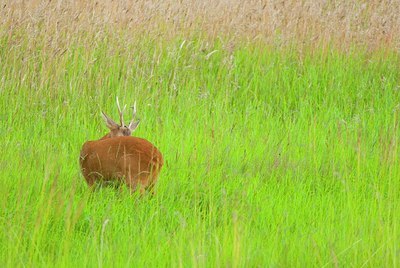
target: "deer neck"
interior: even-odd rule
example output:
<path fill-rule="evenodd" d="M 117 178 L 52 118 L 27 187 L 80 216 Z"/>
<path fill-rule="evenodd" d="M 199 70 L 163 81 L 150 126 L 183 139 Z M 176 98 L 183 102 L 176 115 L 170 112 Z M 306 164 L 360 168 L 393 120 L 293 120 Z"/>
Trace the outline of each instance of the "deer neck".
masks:
<path fill-rule="evenodd" d="M 111 136 L 109 132 L 108 134 L 107 134 L 101 138 L 99 139 L 102 140 L 103 140 L 111 138 Z"/>

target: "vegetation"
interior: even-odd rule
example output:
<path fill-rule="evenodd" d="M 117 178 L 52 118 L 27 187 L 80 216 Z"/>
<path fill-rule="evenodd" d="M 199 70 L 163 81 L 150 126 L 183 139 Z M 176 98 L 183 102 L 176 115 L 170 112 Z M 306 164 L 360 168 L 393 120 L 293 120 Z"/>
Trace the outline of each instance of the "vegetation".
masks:
<path fill-rule="evenodd" d="M 339 39 L 321 39 L 315 44 L 296 39 L 282 43 L 278 39 L 250 38 L 244 34 L 233 37 L 232 32 L 220 33 L 194 26 L 179 28 L 176 21 L 172 22 L 173 33 L 163 22 L 145 32 L 146 20 L 136 29 L 111 24 L 100 31 L 106 20 L 96 25 L 89 16 L 87 23 L 72 22 L 69 28 L 66 20 L 75 14 L 72 5 L 64 13 L 51 4 L 23 13 L 18 5 L 9 8 L 0 30 L 0 136 L 0 265 L 10 267 L 134 266 L 268 267 L 332 267 L 345 266 L 368 267 L 397 267 L 400 263 L 400 165 L 399 161 L 400 63 L 395 33 L 387 43 L 378 38 L 362 43 L 362 34 L 341 44 Z M 81 145 L 87 140 L 98 139 L 107 132 L 100 114 L 101 109 L 116 118 L 115 96 L 123 103 L 131 104 L 136 99 L 141 123 L 134 135 L 145 138 L 154 143 L 164 155 L 165 162 L 154 197 L 130 195 L 127 189 L 102 188 L 94 192 L 89 191 L 79 168 L 78 158 Z M 48 13 L 61 22 L 61 27 L 43 15 Z M 82 14 L 90 14 L 89 5 L 84 7 Z M 374 12 L 370 5 L 365 9 Z"/>

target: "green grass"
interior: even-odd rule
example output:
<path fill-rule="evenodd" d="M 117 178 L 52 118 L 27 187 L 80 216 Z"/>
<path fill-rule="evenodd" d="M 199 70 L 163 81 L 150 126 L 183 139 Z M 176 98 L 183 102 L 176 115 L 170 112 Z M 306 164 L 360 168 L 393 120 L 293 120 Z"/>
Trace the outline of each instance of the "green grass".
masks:
<path fill-rule="evenodd" d="M 69 44 L 64 52 L 50 47 L 39 38 L 23 35 L 11 37 L 2 34 L 0 41 L 0 148 L 0 265 L 9 267 L 70 266 L 109 267 L 113 266 L 234 267 L 394 267 L 400 266 L 400 165 L 399 160 L 400 60 L 398 54 L 385 52 L 369 53 L 355 49 L 346 53 L 330 49 L 275 48 L 261 44 L 240 43 L 232 51 L 225 49 L 223 41 L 211 42 L 201 38 L 186 40 L 176 38 L 166 42 L 144 38 L 125 43 L 112 36 L 108 39 L 83 37 Z M 131 104 L 136 99 L 141 124 L 134 135 L 148 139 L 162 151 L 166 162 L 157 185 L 157 194 L 154 198 L 130 196 L 127 190 L 121 193 L 109 187 L 90 193 L 79 169 L 78 155 L 84 141 L 101 138 L 107 130 L 100 116 L 101 109 L 116 118 L 115 96 L 123 103 Z"/>

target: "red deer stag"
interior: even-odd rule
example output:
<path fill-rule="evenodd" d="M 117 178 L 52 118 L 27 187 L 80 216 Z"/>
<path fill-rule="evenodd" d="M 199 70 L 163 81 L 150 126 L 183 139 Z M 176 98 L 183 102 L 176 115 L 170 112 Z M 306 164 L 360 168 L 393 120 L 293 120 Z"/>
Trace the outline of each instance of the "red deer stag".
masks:
<path fill-rule="evenodd" d="M 130 136 L 131 134 L 138 126 L 139 120 L 135 121 L 136 111 L 136 101 L 133 107 L 133 117 L 128 126 L 124 124 L 123 117 L 123 110 L 121 110 L 117 97 L 117 104 L 120 120 L 119 125 L 103 112 L 102 115 L 110 132 L 98 140 L 85 142 L 80 153 L 80 162 L 81 170 L 86 181 L 91 189 L 96 182 L 109 182 L 118 181 L 125 182 L 133 193 L 139 187 L 141 195 L 147 190 L 153 191 L 154 184 L 156 183 L 159 173 L 163 165 L 163 158 L 161 153 L 155 146 L 145 139 Z"/>

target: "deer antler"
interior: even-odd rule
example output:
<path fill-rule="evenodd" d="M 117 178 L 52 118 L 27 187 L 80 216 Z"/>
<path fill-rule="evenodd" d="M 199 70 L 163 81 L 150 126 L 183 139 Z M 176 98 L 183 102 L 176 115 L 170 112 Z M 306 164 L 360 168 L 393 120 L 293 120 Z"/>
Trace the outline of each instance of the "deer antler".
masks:
<path fill-rule="evenodd" d="M 121 110 L 119 103 L 118 97 L 116 97 L 116 101 L 119 115 L 120 119 L 120 126 L 125 126 L 123 119 L 123 111 L 125 110 L 126 106 L 126 104 L 124 107 L 122 111 Z"/>
<path fill-rule="evenodd" d="M 140 121 L 141 120 L 137 120 L 135 123 L 136 111 L 136 101 L 135 101 L 133 106 L 131 106 L 132 110 L 133 110 L 132 113 L 132 117 L 131 121 L 129 125 L 129 128 L 132 130 L 130 131 L 134 131 L 137 127 Z"/>
<path fill-rule="evenodd" d="M 132 117 L 132 121 L 135 119 L 136 115 L 136 101 L 135 101 L 133 106 L 130 107 L 133 109 Z"/>

